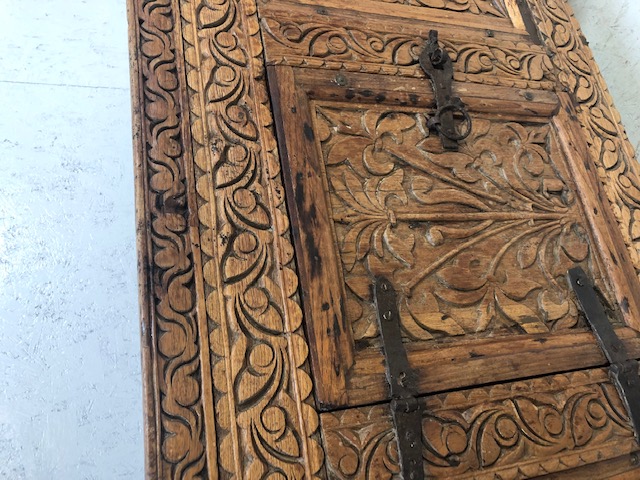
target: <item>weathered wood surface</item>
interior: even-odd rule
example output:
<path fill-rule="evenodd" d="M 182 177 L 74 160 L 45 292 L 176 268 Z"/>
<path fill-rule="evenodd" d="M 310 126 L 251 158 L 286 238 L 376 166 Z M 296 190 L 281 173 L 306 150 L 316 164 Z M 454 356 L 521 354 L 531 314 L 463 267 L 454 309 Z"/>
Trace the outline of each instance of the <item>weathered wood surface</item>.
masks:
<path fill-rule="evenodd" d="M 487 479 L 508 479 L 531 478 L 550 472 L 566 470 L 606 458 L 611 458 L 637 450 L 637 445 L 605 370 L 588 370 L 580 372 L 429 397 L 423 400 L 422 442 L 426 478 Z M 399 478 L 397 453 L 388 404 L 322 414 L 321 420 L 325 434 L 328 468 L 330 478 L 366 479 L 374 471 L 382 479 Z M 593 478 L 591 470 L 582 478 Z"/>
<path fill-rule="evenodd" d="M 414 56 L 432 27 L 441 30 L 444 45 L 456 56 L 455 92 L 496 129 L 515 121 L 524 129 L 545 128 L 565 157 L 560 168 L 567 191 L 593 186 L 593 195 L 572 204 L 573 216 L 590 237 L 588 264 L 614 307 L 618 305 L 628 326 L 638 329 L 636 276 L 640 270 L 639 181 L 633 153 L 603 81 L 565 1 L 530 0 L 532 16 L 543 42 L 532 42 L 515 1 L 369 0 L 348 3 L 329 0 L 286 2 L 278 0 L 129 0 L 134 116 L 148 478 L 325 478 L 332 461 L 326 462 L 309 362 L 310 343 L 303 326 L 301 283 L 308 272 L 297 265 L 287 204 L 293 196 L 284 189 L 264 65 L 302 67 L 296 82 L 315 104 L 351 100 L 354 107 L 371 104 L 367 73 L 382 74 L 387 105 L 396 105 L 399 116 L 415 116 L 416 105 L 427 110 L 432 102 Z M 575 362 L 575 369 L 602 366 L 602 358 L 586 333 L 576 329 L 576 347 L 568 357 L 571 341 L 560 332 L 522 334 L 523 357 L 532 360 L 512 369 L 464 353 L 465 342 L 484 342 L 470 333 L 469 315 L 460 327 L 468 339 L 436 358 L 454 358 L 460 372 L 476 373 L 477 385 L 489 380 L 489 366 L 496 369 L 498 381 L 516 380 L 540 355 Z M 381 359 L 364 365 L 355 355 L 352 370 L 362 369 L 361 401 L 384 394 L 380 379 Z M 575 463 L 571 454 L 558 470 L 607 458 L 624 479 L 625 461 L 613 458 L 632 449 L 630 441 L 623 440 Z M 360 344 L 342 345 L 335 350 L 349 366 L 351 349 L 364 344 L 374 354 L 375 336 L 363 326 Z M 348 71 L 349 88 L 312 81 L 315 76 L 335 75 Z M 538 352 L 531 342 L 537 335 L 547 335 L 546 342 L 561 347 Z M 638 356 L 637 336 L 633 329 L 623 329 L 626 344 Z M 518 326 L 528 317 L 519 308 L 508 309 Z M 582 469 L 583 479 L 602 468 L 596 464 Z M 539 363 L 536 375 L 558 372 Z M 488 355 L 499 352 L 500 342 L 487 345 Z M 424 380 L 424 392 L 437 390 L 432 380 Z M 560 198 L 558 183 L 545 191 Z M 443 371 L 443 385 L 457 384 Z M 416 332 L 438 338 L 428 327 Z M 558 392 L 549 406 L 565 401 Z M 408 251 L 396 248 L 401 263 Z M 609 439 L 626 437 L 617 429 Z M 323 352 L 313 350 L 311 358 L 320 358 Z M 383 251 L 390 244 L 383 234 Z M 347 390 L 358 391 L 345 379 Z M 495 277 L 492 286 L 505 281 Z M 419 347 L 412 355 L 424 355 Z"/>
<path fill-rule="evenodd" d="M 429 85 L 364 74 L 306 73 L 310 70 L 270 65 L 268 73 L 279 129 L 285 183 L 291 208 L 315 378 L 318 403 L 323 410 L 382 401 L 388 398 L 371 289 L 374 276 L 388 277 L 399 295 L 401 323 L 413 367 L 419 374 L 420 392 L 425 393 L 599 365 L 603 361 L 589 334 L 563 334 L 567 330 L 583 327 L 574 298 L 564 276 L 571 267 L 582 264 L 600 284 L 602 291 L 625 301 L 628 310 L 636 310 L 637 301 L 617 268 L 630 261 L 611 261 L 611 224 L 601 220 L 606 214 L 586 215 L 584 209 L 602 210 L 595 179 L 570 174 L 570 164 L 580 171 L 583 156 L 562 150 L 560 138 L 567 139 L 572 122 L 557 96 L 544 92 L 537 98 L 518 89 L 484 90 L 485 98 L 470 95 L 458 88 L 473 117 L 473 131 L 457 152 L 445 152 L 437 135 L 430 135 L 425 115 L 434 110 Z M 535 341 L 517 337 L 535 334 Z M 607 273 L 601 273 L 601 263 L 608 264 Z"/>

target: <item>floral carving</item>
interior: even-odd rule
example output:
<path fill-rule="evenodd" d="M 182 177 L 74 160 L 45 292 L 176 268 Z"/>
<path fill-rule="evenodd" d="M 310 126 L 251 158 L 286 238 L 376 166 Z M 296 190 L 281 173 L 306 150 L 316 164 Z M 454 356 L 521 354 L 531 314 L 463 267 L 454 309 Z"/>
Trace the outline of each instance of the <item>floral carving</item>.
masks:
<path fill-rule="evenodd" d="M 302 315 L 297 294 L 297 279 L 290 241 L 269 103 L 263 76 L 264 70 L 255 5 L 252 0 L 182 0 L 183 34 L 189 93 L 199 220 L 201 229 L 202 263 L 208 320 L 217 431 L 217 445 L 208 442 L 211 448 L 217 447 L 219 473 L 226 478 L 315 478 L 322 464 L 322 451 L 317 439 L 318 418 L 311 400 L 312 383 L 306 365 L 308 350 L 301 326 Z"/>
<path fill-rule="evenodd" d="M 414 6 L 435 8 L 460 12 L 466 12 L 478 15 L 488 15 L 500 18 L 509 18 L 502 0 L 375 0 L 387 3 L 404 4 Z"/>
<path fill-rule="evenodd" d="M 599 175 L 618 221 L 636 271 L 640 273 L 640 179 L 635 155 L 620 122 L 620 118 L 604 82 L 595 65 L 592 54 L 587 46 L 577 23 L 567 3 L 549 0 L 534 0 L 532 4 L 532 11 L 542 38 L 553 53 L 553 63 L 560 72 L 558 79 L 576 100 L 580 122 L 589 141 L 590 157 L 597 162 Z"/>
<path fill-rule="evenodd" d="M 398 73 L 413 76 L 424 76 L 418 64 L 418 58 L 426 42 L 426 38 L 401 32 L 389 33 L 353 27 L 342 27 L 313 20 L 308 21 L 285 14 L 271 15 L 262 20 L 269 63 L 308 64 L 314 66 L 313 59 L 323 60 L 323 67 L 348 68 L 350 64 L 361 71 L 376 71 L 393 74 Z M 491 75 L 496 82 L 512 85 L 516 82 L 528 86 L 551 88 L 553 78 L 551 61 L 542 49 L 533 45 L 499 41 L 465 42 L 458 40 L 450 40 L 445 37 L 443 42 L 453 61 L 456 80 L 487 81 L 486 75 Z"/>
<path fill-rule="evenodd" d="M 396 112 L 381 108 L 366 110 L 317 106 L 317 120 L 330 191 L 330 200 L 349 299 L 347 308 L 357 340 L 378 334 L 368 285 L 375 274 L 390 277 L 400 292 L 402 324 L 408 337 L 422 339 L 508 329 L 529 333 L 542 333 L 574 327 L 579 318 L 564 277 L 570 266 L 590 263 L 587 233 L 554 133 L 547 124 L 529 125 L 474 118 L 474 132 L 458 152 L 443 152 L 426 127 L 425 117 L 420 113 Z"/>
<path fill-rule="evenodd" d="M 625 412 L 614 388 L 608 381 L 605 371 L 594 370 L 425 398 L 423 419 L 423 453 L 427 478 L 451 478 L 473 472 L 473 478 L 485 479 L 501 478 L 505 479 L 528 478 L 577 466 L 598 460 L 600 450 L 614 446 L 618 455 L 634 450 L 635 442 Z M 397 478 L 398 468 L 397 448 L 389 408 L 385 405 L 322 415 L 322 422 L 327 440 L 327 457 L 329 470 L 337 479 L 369 479 L 371 474 L 380 479 Z"/>
<path fill-rule="evenodd" d="M 149 342 L 150 356 L 145 358 L 144 370 L 146 386 L 159 398 L 146 404 L 148 419 L 146 425 L 149 437 L 147 467 L 149 476 L 165 479 L 195 478 L 206 474 L 207 468 L 203 438 L 206 422 L 201 392 L 197 386 L 202 370 L 203 360 L 199 336 L 201 327 L 197 311 L 195 288 L 196 269 L 193 260 L 193 240 L 188 221 L 188 152 L 181 128 L 182 121 L 181 81 L 178 74 L 175 41 L 175 17 L 164 1 L 136 2 L 131 14 L 135 17 L 137 48 L 140 53 L 136 64 L 145 101 L 141 99 L 140 144 L 138 152 L 143 183 L 138 185 L 138 192 L 144 200 L 145 229 L 141 229 L 140 249 L 142 262 L 149 271 L 146 281 L 149 285 L 144 301 L 143 332 L 145 342 Z"/>

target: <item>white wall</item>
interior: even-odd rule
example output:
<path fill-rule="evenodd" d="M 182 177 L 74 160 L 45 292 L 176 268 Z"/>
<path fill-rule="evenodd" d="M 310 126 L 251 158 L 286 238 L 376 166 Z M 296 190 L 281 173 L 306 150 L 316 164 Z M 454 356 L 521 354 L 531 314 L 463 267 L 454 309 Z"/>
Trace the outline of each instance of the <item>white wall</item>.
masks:
<path fill-rule="evenodd" d="M 0 342 L 0 480 L 140 479 L 143 475 L 143 456 L 141 391 L 129 81 L 125 1 L 43 0 L 32 2 L 0 0 L 0 99 Z"/>
<path fill-rule="evenodd" d="M 28 5 L 16 0 L 0 0 L 0 41 L 4 48 L 0 60 L 0 331 L 0 480 L 115 479 L 140 479 L 143 475 L 140 374 L 132 160 L 125 1 L 41 0 Z M 639 36 L 640 4 L 632 0 L 572 0 L 624 118 L 634 145 L 640 141 L 640 115 L 638 111 Z"/>

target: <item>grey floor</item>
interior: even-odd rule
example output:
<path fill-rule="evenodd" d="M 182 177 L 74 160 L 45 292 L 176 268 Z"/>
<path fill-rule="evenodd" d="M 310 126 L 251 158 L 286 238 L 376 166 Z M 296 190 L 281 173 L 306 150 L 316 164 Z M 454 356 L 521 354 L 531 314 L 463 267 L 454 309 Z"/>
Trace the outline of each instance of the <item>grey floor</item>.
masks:
<path fill-rule="evenodd" d="M 125 1 L 41 0 L 30 5 L 14 0 L 0 0 L 0 41 L 4 48 L 0 57 L 0 341 L 0 480 L 139 479 L 143 477 L 142 413 L 141 398 L 129 81 Z M 634 145 L 640 138 L 639 90 L 636 79 L 640 71 L 639 34 L 640 4 L 634 0 L 572 0 L 620 107 Z"/>
<path fill-rule="evenodd" d="M 143 477 L 143 454 L 140 367 L 127 32 L 125 1 L 41 0 L 29 6 L 20 1 L 0 0 L 2 54 L 0 60 L 0 267 L 0 479 L 138 479 Z"/>

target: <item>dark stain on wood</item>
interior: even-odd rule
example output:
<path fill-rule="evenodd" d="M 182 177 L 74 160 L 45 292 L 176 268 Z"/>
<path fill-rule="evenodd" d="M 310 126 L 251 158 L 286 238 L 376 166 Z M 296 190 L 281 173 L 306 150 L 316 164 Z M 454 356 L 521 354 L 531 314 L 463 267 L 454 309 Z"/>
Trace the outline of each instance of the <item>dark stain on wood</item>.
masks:
<path fill-rule="evenodd" d="M 305 122 L 304 127 L 303 126 L 305 138 L 309 141 L 313 141 L 315 138 L 315 136 L 312 128 L 309 124 Z"/>
<path fill-rule="evenodd" d="M 629 302 L 627 297 L 624 297 L 620 305 L 620 306 L 622 310 L 625 314 L 628 314 L 629 310 Z"/>

